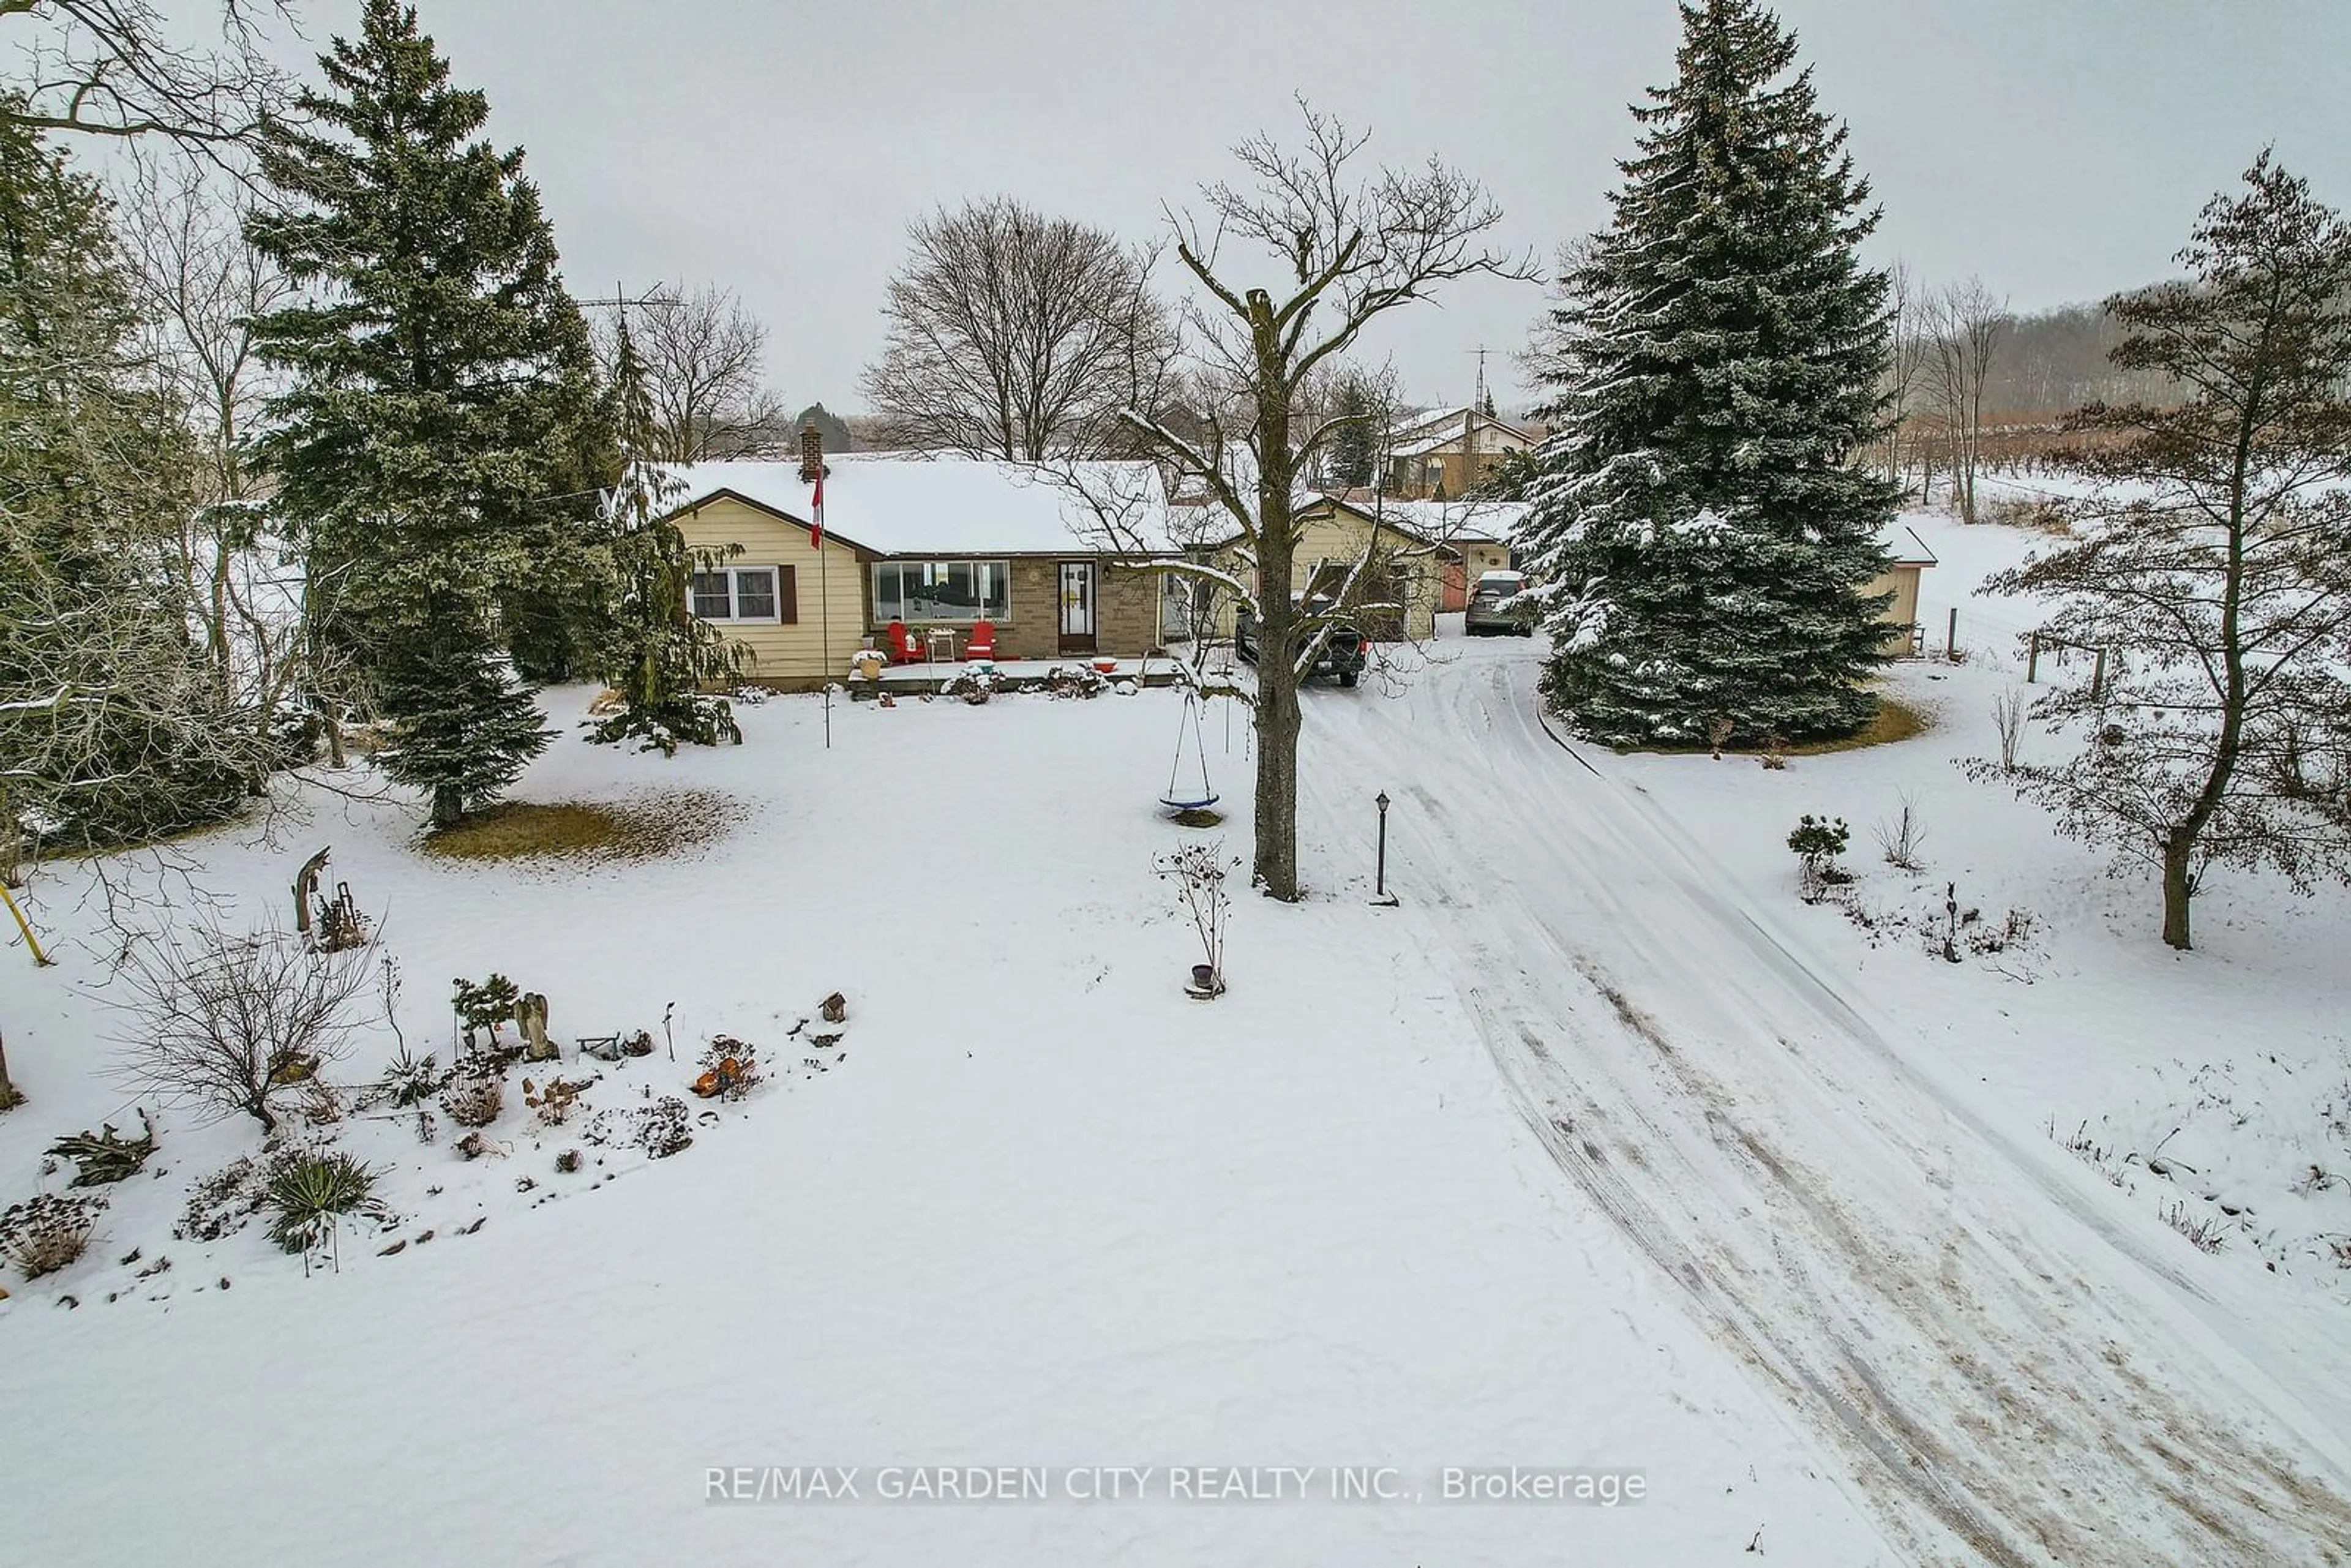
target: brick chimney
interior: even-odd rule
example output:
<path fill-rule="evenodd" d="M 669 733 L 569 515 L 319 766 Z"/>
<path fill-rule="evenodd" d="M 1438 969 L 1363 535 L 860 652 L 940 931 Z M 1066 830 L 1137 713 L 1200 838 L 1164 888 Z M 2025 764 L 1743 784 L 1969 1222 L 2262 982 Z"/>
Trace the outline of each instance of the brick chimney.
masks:
<path fill-rule="evenodd" d="M 802 483 L 813 485 L 823 470 L 822 437 L 819 429 L 812 423 L 804 426 L 799 434 L 799 477 Z"/>

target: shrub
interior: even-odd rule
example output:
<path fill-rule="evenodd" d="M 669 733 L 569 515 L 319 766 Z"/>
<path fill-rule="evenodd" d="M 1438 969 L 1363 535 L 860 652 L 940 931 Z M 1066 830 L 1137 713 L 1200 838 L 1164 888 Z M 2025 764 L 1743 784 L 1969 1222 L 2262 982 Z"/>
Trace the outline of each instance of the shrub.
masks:
<path fill-rule="evenodd" d="M 1914 798 L 1907 791 L 1898 794 L 1899 811 L 1897 817 L 1876 823 L 1873 831 L 1886 862 L 1901 869 L 1914 871 L 1919 869 L 1918 854 L 1927 834 Z"/>
<path fill-rule="evenodd" d="M 116 1183 L 138 1173 L 156 1148 L 156 1136 L 152 1120 L 141 1110 L 144 1136 L 133 1140 L 121 1137 L 110 1124 L 103 1124 L 99 1135 L 86 1132 L 61 1139 L 46 1151 L 48 1155 L 72 1160 L 78 1172 L 70 1186 L 78 1187 Z"/>
<path fill-rule="evenodd" d="M 264 1172 L 252 1156 L 240 1156 L 218 1172 L 195 1183 L 173 1235 L 178 1239 L 207 1242 L 214 1241 L 239 1229 L 261 1207 L 265 1187 Z"/>
<path fill-rule="evenodd" d="M 105 1207 L 104 1197 L 41 1194 L 0 1212 L 0 1252 L 28 1281 L 69 1267 L 83 1255 L 92 1236 L 98 1216 Z"/>
<path fill-rule="evenodd" d="M 331 1150 L 298 1153 L 281 1161 L 272 1171 L 263 1200 L 274 1215 L 267 1230 L 271 1239 L 289 1253 L 308 1253 L 331 1244 L 343 1215 L 382 1215 L 384 1207 L 372 1195 L 378 1173 L 347 1154 Z"/>
<path fill-rule="evenodd" d="M 695 1093 L 703 1098 L 741 1099 L 761 1081 L 754 1046 L 725 1034 L 715 1036 L 700 1060 L 701 1071 L 694 1085 Z"/>
<path fill-rule="evenodd" d="M 116 1078 L 135 1092 L 197 1103 L 220 1116 L 245 1113 L 275 1132 L 281 1095 L 315 1077 L 323 1065 L 343 1054 L 357 1026 L 352 1005 L 369 985 L 371 965 L 364 948 L 332 954 L 315 953 L 303 939 L 273 925 L 241 935 L 206 925 L 185 938 L 172 933 L 144 936 L 130 944 L 118 977 L 128 997 L 112 1001 L 136 1026 L 123 1040 L 129 1050 Z"/>
<path fill-rule="evenodd" d="M 1193 922 L 1213 984 L 1220 988 L 1225 925 L 1231 901 L 1225 886 L 1228 873 L 1239 867 L 1238 858 L 1225 856 L 1222 839 L 1189 844 L 1154 859 L 1154 869 L 1161 879 L 1176 884 L 1179 905 Z"/>
<path fill-rule="evenodd" d="M 684 1150 L 692 1144 L 689 1106 L 681 1099 L 667 1096 L 648 1106 L 599 1112 L 591 1120 L 585 1134 L 588 1142 L 604 1146 L 640 1147 L 653 1159 L 665 1158 Z"/>
<path fill-rule="evenodd" d="M 503 1109 L 503 1082 L 493 1075 L 462 1074 L 452 1079 L 441 1091 L 443 1107 L 457 1125 L 471 1128 L 485 1127 L 496 1120 Z"/>
<path fill-rule="evenodd" d="M 407 1108 L 422 1105 L 441 1089 L 444 1078 L 437 1069 L 436 1056 L 430 1052 L 420 1060 L 413 1057 L 404 1048 L 384 1069 L 384 1082 L 395 1107 Z"/>
<path fill-rule="evenodd" d="M 462 1027 L 466 1046 L 475 1046 L 476 1031 L 486 1028 L 492 1047 L 498 1045 L 498 1027 L 510 1019 L 521 994 L 515 983 L 502 975 L 494 973 L 479 985 L 458 977 L 454 982 L 453 1006 Z"/>
<path fill-rule="evenodd" d="M 1806 812 L 1787 839 L 1788 848 L 1798 855 L 1803 895 L 1809 902 L 1817 900 L 1827 884 L 1849 880 L 1834 863 L 1849 845 L 1849 830 L 1843 819 L 1817 818 Z"/>
<path fill-rule="evenodd" d="M 958 697 L 968 705 L 977 706 L 987 704 L 1000 679 L 993 670 L 967 668 L 944 687 L 945 694 Z"/>
<path fill-rule="evenodd" d="M 544 1126 L 552 1127 L 562 1125 L 577 1105 L 580 1092 L 589 1086 L 589 1082 L 572 1082 L 554 1077 L 542 1087 L 535 1087 L 531 1080 L 523 1080 L 524 1102 Z"/>
<path fill-rule="evenodd" d="M 1050 695 L 1056 698 L 1092 698 L 1102 695 L 1109 684 L 1105 677 L 1087 664 L 1058 664 L 1048 670 L 1043 678 L 1043 686 Z"/>

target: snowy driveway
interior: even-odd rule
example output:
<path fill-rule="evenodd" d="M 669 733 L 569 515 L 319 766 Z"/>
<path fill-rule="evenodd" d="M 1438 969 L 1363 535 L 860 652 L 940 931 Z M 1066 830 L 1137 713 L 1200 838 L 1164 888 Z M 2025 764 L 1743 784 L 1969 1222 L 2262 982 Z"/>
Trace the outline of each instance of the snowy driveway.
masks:
<path fill-rule="evenodd" d="M 1455 643 L 1398 695 L 1313 694 L 1301 787 L 1319 818 L 1360 814 L 1353 796 L 1382 786 L 1394 797 L 1392 862 L 1426 942 L 1455 976 L 1463 1003 L 1528 1119 L 1565 1176 L 1683 1291 L 1690 1313 L 1821 1435 L 1892 1539 L 1917 1559 L 2081 1563 L 2335 1562 L 2351 1531 L 2344 1437 L 2284 1389 L 2297 1373 L 2292 1351 L 2234 1322 L 2160 1249 L 2120 1226 L 2086 1177 L 2058 1167 L 1936 1088 L 1915 1032 L 1727 887 L 1667 816 L 1600 758 L 1583 762 L 1540 727 L 1533 690 L 1537 657 L 1522 644 Z"/>

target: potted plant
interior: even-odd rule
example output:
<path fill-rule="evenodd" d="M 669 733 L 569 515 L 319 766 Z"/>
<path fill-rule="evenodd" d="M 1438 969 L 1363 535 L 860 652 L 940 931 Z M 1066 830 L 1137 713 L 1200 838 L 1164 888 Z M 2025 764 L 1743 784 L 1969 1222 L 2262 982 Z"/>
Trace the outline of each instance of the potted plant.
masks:
<path fill-rule="evenodd" d="M 1228 872 L 1239 866 L 1239 860 L 1224 855 L 1222 840 L 1193 843 L 1155 859 L 1155 868 L 1162 878 L 1176 883 L 1180 905 L 1192 918 L 1206 962 L 1192 965 L 1186 992 L 1196 998 L 1210 999 L 1225 991 L 1221 965 L 1224 924 L 1230 902 L 1224 884 Z"/>

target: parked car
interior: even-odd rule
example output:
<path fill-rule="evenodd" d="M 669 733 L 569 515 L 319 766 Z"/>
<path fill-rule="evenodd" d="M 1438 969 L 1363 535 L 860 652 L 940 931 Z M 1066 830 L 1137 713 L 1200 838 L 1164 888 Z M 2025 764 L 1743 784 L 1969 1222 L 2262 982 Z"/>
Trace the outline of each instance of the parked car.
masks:
<path fill-rule="evenodd" d="M 1333 627 L 1325 637 L 1316 661 L 1307 674 L 1308 678 L 1332 677 L 1343 687 L 1353 687 L 1368 661 L 1368 640 L 1357 627 L 1343 624 Z M 1258 661 L 1258 643 L 1253 619 L 1246 606 L 1238 611 L 1235 622 L 1235 646 L 1240 657 L 1253 664 Z M 1301 598 L 1301 609 L 1321 608 L 1306 604 Z"/>
<path fill-rule="evenodd" d="M 1466 635 L 1476 636 L 1498 634 L 1532 635 L 1536 619 L 1533 605 L 1520 598 L 1530 585 L 1525 576 L 1518 571 L 1497 570 L 1481 574 L 1467 602 L 1464 623 Z"/>

